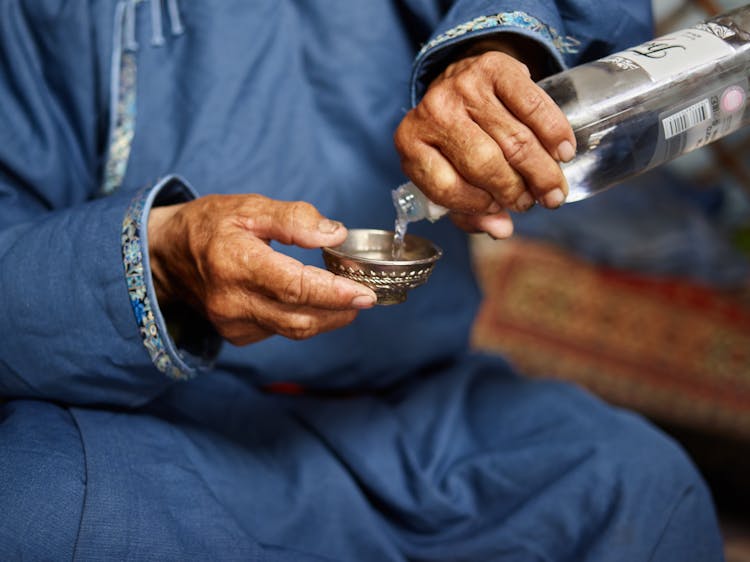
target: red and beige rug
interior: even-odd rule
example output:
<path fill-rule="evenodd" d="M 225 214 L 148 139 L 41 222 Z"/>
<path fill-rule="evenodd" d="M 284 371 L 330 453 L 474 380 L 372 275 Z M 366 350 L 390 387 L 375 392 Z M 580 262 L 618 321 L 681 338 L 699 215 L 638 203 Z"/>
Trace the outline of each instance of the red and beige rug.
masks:
<path fill-rule="evenodd" d="M 474 239 L 477 272 L 485 292 L 485 300 L 476 321 L 473 344 L 478 348 L 501 353 L 526 374 L 564 379 L 578 383 L 613 403 L 623 405 L 661 422 L 750 442 L 750 290 L 740 290 L 731 293 L 677 279 L 666 279 L 598 267 L 548 244 L 519 238 L 495 242 L 484 236 Z"/>

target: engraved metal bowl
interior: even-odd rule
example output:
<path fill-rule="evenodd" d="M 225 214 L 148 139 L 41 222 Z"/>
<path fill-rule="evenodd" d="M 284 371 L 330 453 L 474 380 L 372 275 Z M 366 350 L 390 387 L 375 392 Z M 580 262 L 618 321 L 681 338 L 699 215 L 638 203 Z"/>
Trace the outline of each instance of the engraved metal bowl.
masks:
<path fill-rule="evenodd" d="M 442 255 L 442 250 L 427 239 L 418 236 L 407 234 L 404 239 L 404 245 L 399 259 L 393 259 L 393 231 L 369 229 L 350 229 L 346 240 L 342 245 L 322 248 L 325 265 L 329 271 L 366 285 L 376 292 L 378 305 L 388 305 L 400 303 L 406 300 L 408 291 L 425 283 L 431 274 L 436 262 Z"/>

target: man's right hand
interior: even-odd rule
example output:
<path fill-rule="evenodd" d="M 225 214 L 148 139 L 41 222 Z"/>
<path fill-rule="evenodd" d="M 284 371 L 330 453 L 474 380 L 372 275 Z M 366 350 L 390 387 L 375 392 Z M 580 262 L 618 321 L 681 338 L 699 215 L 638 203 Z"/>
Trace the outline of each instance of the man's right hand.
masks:
<path fill-rule="evenodd" d="M 566 116 L 545 91 L 534 82 L 530 69 L 516 58 L 533 54 L 535 59 L 541 56 L 530 42 L 523 43 L 524 49 L 514 48 L 513 41 L 524 41 L 514 34 L 506 34 L 467 51 L 464 57 L 450 64 L 429 86 L 422 100 L 401 121 L 394 138 L 404 172 L 432 201 L 451 210 L 454 222 L 467 231 L 484 231 L 497 238 L 506 238 L 512 234 L 512 221 L 508 211 L 525 211 L 538 201 L 547 208 L 558 208 L 567 196 L 568 186 L 559 163 L 572 159 L 575 153 L 575 136 Z"/>
<path fill-rule="evenodd" d="M 365 286 L 322 269 L 306 265 L 271 248 L 270 240 L 306 248 L 338 245 L 346 239 L 347 230 L 341 223 L 324 218 L 312 205 L 302 202 L 281 202 L 258 195 L 210 195 L 182 204 L 152 208 L 148 223 L 149 254 L 154 283 L 160 306 L 189 306 L 208 319 L 223 338 L 236 345 L 246 345 L 277 334 L 294 339 L 303 339 L 344 326 L 353 321 L 359 310 L 372 307 L 376 300 L 375 292 Z"/>

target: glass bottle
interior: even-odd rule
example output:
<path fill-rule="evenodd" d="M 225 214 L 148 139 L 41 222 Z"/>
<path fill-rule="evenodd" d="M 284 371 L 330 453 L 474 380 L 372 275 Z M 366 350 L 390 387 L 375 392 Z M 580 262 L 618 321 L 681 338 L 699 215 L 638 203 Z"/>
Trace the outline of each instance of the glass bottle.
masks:
<path fill-rule="evenodd" d="M 624 51 L 561 72 L 540 81 L 539 85 L 554 99 L 569 120 L 577 140 L 576 158 L 561 166 L 569 185 L 568 202 L 579 201 L 686 153 L 711 143 L 750 123 L 750 108 L 747 102 L 750 70 L 750 5 L 745 5 L 688 28 L 665 35 Z M 436 220 L 448 211 L 432 203 L 410 182 L 395 190 L 393 196 L 398 215 L 409 222 L 423 219 Z"/>

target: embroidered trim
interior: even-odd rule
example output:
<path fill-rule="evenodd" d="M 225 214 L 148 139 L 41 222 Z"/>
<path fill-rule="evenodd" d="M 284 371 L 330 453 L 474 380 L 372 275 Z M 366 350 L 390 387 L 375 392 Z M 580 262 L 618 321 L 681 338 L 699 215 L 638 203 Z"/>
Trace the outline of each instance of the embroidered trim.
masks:
<path fill-rule="evenodd" d="M 121 235 L 121 243 L 123 260 L 129 296 L 143 342 L 154 365 L 162 372 L 172 379 L 183 380 L 192 378 L 192 374 L 184 372 L 171 358 L 164 344 L 165 339 L 160 332 L 148 294 L 146 282 L 143 249 L 143 243 L 141 234 L 143 213 L 147 196 L 146 190 L 141 190 L 132 201 L 128 208 L 123 221 Z"/>
<path fill-rule="evenodd" d="M 115 126 L 111 136 L 108 158 L 105 167 L 105 178 L 100 192 L 104 195 L 110 195 L 119 188 L 123 180 L 126 170 L 135 130 L 136 110 L 136 73 L 135 54 L 123 52 L 120 73 L 119 88 L 115 122 Z"/>
<path fill-rule="evenodd" d="M 132 2 L 126 6 L 122 3 L 118 4 L 116 17 L 112 63 L 111 95 L 113 99 L 110 110 L 110 134 L 108 152 L 104 170 L 104 176 L 100 190 L 100 195 L 110 195 L 119 188 L 125 175 L 135 130 L 136 112 L 136 57 L 133 46 L 129 44 L 130 38 L 127 27 L 132 24 L 134 13 L 128 17 L 127 10 L 135 8 Z"/>
<path fill-rule="evenodd" d="M 558 31 L 525 12 L 517 11 L 499 13 L 493 16 L 481 16 L 452 28 L 438 35 L 422 47 L 417 58 L 421 58 L 426 52 L 443 43 L 455 38 L 471 32 L 499 27 L 514 27 L 540 34 L 552 43 L 555 48 L 562 54 L 570 54 L 577 53 L 580 42 L 571 36 L 561 36 Z"/>

